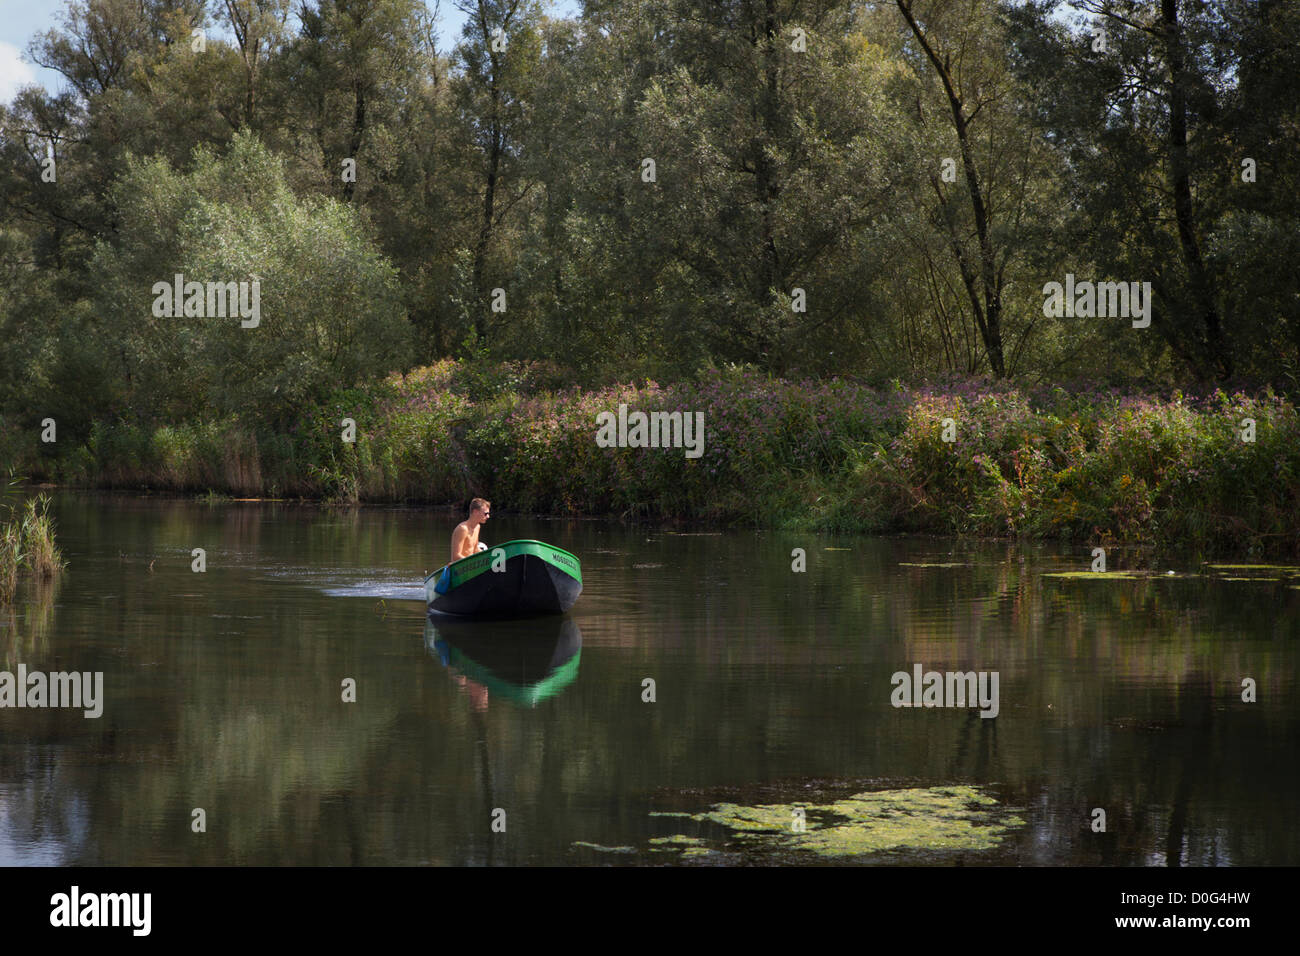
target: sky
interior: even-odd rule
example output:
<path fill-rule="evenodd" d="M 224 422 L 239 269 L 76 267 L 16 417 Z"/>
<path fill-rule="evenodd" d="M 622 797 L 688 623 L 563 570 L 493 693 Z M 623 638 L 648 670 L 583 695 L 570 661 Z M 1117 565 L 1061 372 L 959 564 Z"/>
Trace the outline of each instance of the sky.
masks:
<path fill-rule="evenodd" d="M 37 82 L 53 92 L 63 89 L 67 83 L 56 73 L 41 68 L 26 60 L 25 52 L 32 37 L 56 26 L 67 0 L 0 0 L 0 102 L 9 102 L 20 86 Z M 452 0 L 442 0 L 439 15 L 439 50 L 445 53 L 450 50 L 458 38 L 465 18 L 455 7 Z M 548 11 L 553 17 L 578 16 L 579 0 L 551 0 Z M 427 6 L 432 10 L 435 0 L 425 0 Z"/>

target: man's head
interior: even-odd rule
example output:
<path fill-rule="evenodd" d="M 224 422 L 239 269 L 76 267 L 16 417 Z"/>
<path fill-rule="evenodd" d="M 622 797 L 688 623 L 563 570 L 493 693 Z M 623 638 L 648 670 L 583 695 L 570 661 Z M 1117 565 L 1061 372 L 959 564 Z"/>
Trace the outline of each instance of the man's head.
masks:
<path fill-rule="evenodd" d="M 470 504 L 470 509 L 469 520 L 480 524 L 486 522 L 490 516 L 490 502 L 481 498 L 474 498 Z"/>

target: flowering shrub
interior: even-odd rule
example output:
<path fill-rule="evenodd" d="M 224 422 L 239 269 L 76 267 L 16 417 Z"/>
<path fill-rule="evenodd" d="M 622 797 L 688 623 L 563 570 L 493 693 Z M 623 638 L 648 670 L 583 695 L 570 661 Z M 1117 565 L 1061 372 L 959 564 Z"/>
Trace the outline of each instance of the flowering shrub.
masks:
<path fill-rule="evenodd" d="M 503 510 L 744 521 L 765 526 L 865 532 L 921 532 L 1058 537 L 1223 551 L 1300 553 L 1300 424 L 1294 404 L 1270 392 L 1165 396 L 1053 386 L 1036 390 L 970 379 L 878 388 L 847 380 L 788 382 L 745 368 L 710 369 L 691 382 L 611 385 L 597 390 L 559 387 L 554 371 L 536 363 L 486 364 L 480 359 L 473 369 L 449 360 L 363 388 L 340 390 L 301 419 L 288 435 L 251 435 L 236 420 L 178 425 L 145 434 L 126 425 L 96 426 L 85 453 L 65 461 L 63 479 L 189 490 L 241 490 L 259 482 L 271 493 L 363 500 L 463 502 L 476 493 L 490 498 Z M 703 456 L 688 459 L 681 448 L 602 448 L 595 441 L 598 414 L 628 410 L 704 413 Z M 341 442 L 343 418 L 356 421 L 356 443 Z M 1244 419 L 1254 420 L 1254 441 L 1245 441 Z M 48 460 L 32 470 L 48 474 Z"/>

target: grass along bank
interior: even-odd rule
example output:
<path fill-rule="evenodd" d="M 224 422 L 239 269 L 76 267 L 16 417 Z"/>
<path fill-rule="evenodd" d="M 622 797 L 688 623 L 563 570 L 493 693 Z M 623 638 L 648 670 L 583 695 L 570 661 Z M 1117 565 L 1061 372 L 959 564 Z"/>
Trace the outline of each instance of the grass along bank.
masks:
<path fill-rule="evenodd" d="M 446 361 L 365 388 L 341 390 L 307 412 L 287 434 L 258 434 L 235 419 L 149 426 L 123 422 L 93 424 L 83 442 L 40 446 L 33 429 L 0 431 L 0 448 L 37 476 L 72 485 L 371 502 L 463 503 L 472 493 L 488 497 L 505 511 L 737 522 L 772 528 L 871 533 L 910 532 L 1051 538 L 1212 554 L 1300 554 L 1300 421 L 1294 403 L 1270 392 L 1151 395 L 1113 390 L 1042 388 L 974 381 L 878 387 L 845 379 L 792 383 L 734 367 L 670 385 L 618 385 L 592 390 L 563 387 L 554 371 L 538 363 L 469 364 Z M 624 404 L 633 410 L 704 413 L 703 456 L 688 459 L 680 448 L 602 448 L 596 443 L 597 415 Z M 343 442 L 344 418 L 355 422 L 355 442 Z"/>
<path fill-rule="evenodd" d="M 40 579 L 51 579 L 64 569 L 65 563 L 55 541 L 54 523 L 48 512 L 50 503 L 48 495 L 41 494 L 26 500 L 21 506 L 7 501 L 0 501 L 0 606 L 11 605 L 17 588 L 19 574 L 24 568 Z M 16 490 L 19 482 L 11 480 L 7 489 L 11 494 Z"/>

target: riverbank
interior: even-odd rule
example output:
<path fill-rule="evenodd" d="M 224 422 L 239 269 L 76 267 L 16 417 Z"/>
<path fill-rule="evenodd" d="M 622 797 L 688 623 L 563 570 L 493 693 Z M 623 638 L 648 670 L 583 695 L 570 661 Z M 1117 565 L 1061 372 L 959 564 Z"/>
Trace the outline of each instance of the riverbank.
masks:
<path fill-rule="evenodd" d="M 11 424 L 0 432 L 0 452 L 31 478 L 75 486 L 365 502 L 461 503 L 474 493 L 495 500 L 503 510 L 752 524 L 771 528 L 870 533 L 909 532 L 1050 538 L 1196 554 L 1300 554 L 1300 418 L 1294 403 L 1270 393 L 1165 396 L 1056 387 L 1033 390 L 986 382 L 876 387 L 851 381 L 787 382 L 744 370 L 725 370 L 691 382 L 583 390 L 559 387 L 552 372 L 538 364 L 469 365 L 448 361 L 364 388 L 340 391 L 282 434 L 257 434 L 236 419 L 150 427 L 122 422 L 93 424 L 84 440 L 42 444 L 33 429 L 20 436 Z M 631 410 L 702 413 L 705 432 L 699 458 L 681 447 L 601 447 L 596 440 L 600 412 L 616 412 L 622 403 Z"/>

